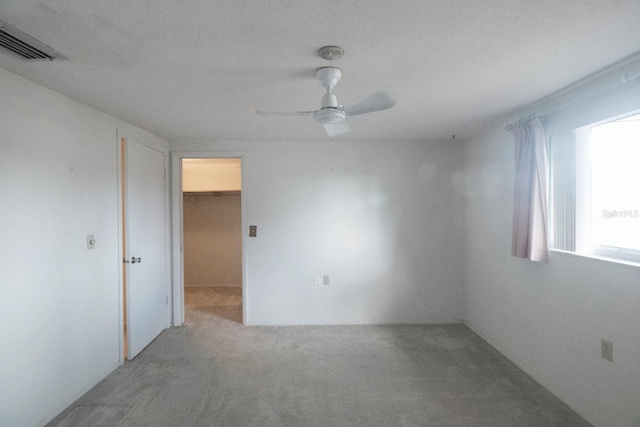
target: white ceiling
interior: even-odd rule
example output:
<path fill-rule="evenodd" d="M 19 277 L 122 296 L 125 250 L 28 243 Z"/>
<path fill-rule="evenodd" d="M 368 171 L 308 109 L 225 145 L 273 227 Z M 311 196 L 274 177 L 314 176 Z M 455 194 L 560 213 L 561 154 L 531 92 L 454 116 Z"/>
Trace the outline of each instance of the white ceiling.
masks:
<path fill-rule="evenodd" d="M 222 1 L 200 0 L 0 0 L 0 18 L 68 56 L 70 61 L 28 62 L 0 48 L 0 66 L 70 97 L 147 130 L 170 141 L 261 140 L 328 140 L 323 128 L 309 117 L 267 117 L 251 114 L 249 107 L 271 110 L 312 110 L 318 108 L 323 91 L 314 76 L 315 69 L 329 64 L 315 54 L 322 45 L 340 45 L 346 55 L 335 63 L 344 73 L 334 92 L 341 103 L 384 87 L 399 86 L 403 94 L 394 109 L 348 118 L 353 132 L 333 139 L 368 140 L 433 140 L 468 137 L 474 129 L 537 100 L 640 50 L 640 0 L 421 0 L 401 1 L 379 0 L 232 0 Z"/>

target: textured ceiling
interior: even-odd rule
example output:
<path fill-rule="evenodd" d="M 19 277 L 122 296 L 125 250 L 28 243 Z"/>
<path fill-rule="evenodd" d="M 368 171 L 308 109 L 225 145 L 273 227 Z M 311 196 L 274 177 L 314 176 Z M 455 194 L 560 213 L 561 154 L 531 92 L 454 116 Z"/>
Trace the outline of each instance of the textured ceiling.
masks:
<path fill-rule="evenodd" d="M 315 53 L 323 45 L 340 45 L 346 56 L 334 62 L 344 73 L 334 92 L 341 103 L 390 85 L 400 87 L 403 94 L 394 109 L 348 118 L 352 132 L 333 139 L 368 140 L 436 140 L 466 137 L 496 117 L 525 106 L 640 50 L 640 0 L 437 0 L 423 1 L 339 0 L 227 0 L 82 0 L 0 0 L 0 19 L 37 38 L 68 57 L 68 61 L 28 62 L 0 48 L 0 66 L 70 97 L 147 130 L 170 141 L 259 140 L 328 140 L 323 128 L 308 117 L 265 117 L 250 113 L 250 106 L 266 110 L 312 110 L 318 108 L 323 91 L 314 76 L 315 69 L 329 64 Z"/>

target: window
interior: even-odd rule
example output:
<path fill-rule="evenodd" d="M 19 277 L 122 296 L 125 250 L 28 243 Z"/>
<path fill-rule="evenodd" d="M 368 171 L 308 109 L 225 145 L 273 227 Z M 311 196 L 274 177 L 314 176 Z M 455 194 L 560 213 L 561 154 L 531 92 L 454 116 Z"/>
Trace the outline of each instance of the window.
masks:
<path fill-rule="evenodd" d="M 583 254 L 636 262 L 640 262 L 640 115 L 636 112 L 554 135 L 549 138 L 550 166 L 550 237 L 551 247 Z"/>

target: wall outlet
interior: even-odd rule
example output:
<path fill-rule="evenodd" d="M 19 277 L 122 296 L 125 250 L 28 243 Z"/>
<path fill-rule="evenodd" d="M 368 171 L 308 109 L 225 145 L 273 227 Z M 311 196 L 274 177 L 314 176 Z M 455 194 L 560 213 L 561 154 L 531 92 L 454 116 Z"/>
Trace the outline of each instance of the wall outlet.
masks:
<path fill-rule="evenodd" d="M 317 287 L 318 286 L 322 284 L 322 276 L 318 275 L 317 274 L 314 278 L 314 283 Z"/>
<path fill-rule="evenodd" d="M 328 275 L 324 275 L 323 278 L 323 285 L 328 285 L 326 286 L 330 285 L 330 276 Z"/>
<path fill-rule="evenodd" d="M 601 340 L 601 357 L 612 362 L 613 360 L 613 343 L 610 341 L 603 338 Z"/>

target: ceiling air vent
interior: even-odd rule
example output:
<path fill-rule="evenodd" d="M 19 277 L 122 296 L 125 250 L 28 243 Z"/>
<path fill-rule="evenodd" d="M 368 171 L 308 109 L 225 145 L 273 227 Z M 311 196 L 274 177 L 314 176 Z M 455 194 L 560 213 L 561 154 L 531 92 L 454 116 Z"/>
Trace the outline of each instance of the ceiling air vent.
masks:
<path fill-rule="evenodd" d="M 49 60 L 68 59 L 63 55 L 48 46 L 17 29 L 1 21 L 0 22 L 0 46 L 5 48 L 29 60 Z"/>

